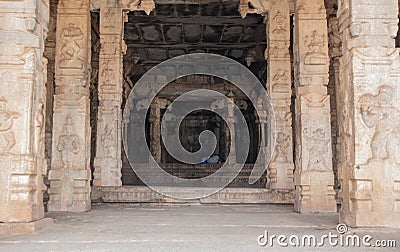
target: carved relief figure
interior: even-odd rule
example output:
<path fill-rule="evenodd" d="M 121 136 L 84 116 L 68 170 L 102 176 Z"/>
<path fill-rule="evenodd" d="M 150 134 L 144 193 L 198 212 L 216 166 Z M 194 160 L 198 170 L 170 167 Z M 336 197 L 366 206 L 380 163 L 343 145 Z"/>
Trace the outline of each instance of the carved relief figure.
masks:
<path fill-rule="evenodd" d="M 324 35 L 320 37 L 318 35 L 316 30 L 314 30 L 310 36 L 308 34 L 305 38 L 304 44 L 306 49 L 308 52 L 305 56 L 304 61 L 306 65 L 322 65 L 327 64 L 327 60 L 328 60 L 325 52 L 324 52 L 326 40 L 326 36 Z"/>
<path fill-rule="evenodd" d="M 327 152 L 330 145 L 329 135 L 325 131 L 322 127 L 315 127 L 315 123 L 314 126 L 309 129 L 305 129 L 306 138 L 308 139 L 307 144 L 308 142 L 307 150 L 309 151 L 309 155 L 307 169 L 309 171 L 330 171 L 330 167 L 326 161 Z"/>
<path fill-rule="evenodd" d="M 113 70 L 110 66 L 110 62 L 109 61 L 105 61 L 103 65 L 103 69 L 101 73 L 102 81 L 105 84 L 101 85 L 104 87 L 111 88 L 111 89 L 115 88 L 113 84 L 113 82 L 115 79 L 115 75 Z"/>
<path fill-rule="evenodd" d="M 110 128 L 107 123 L 104 128 L 104 132 L 101 136 L 101 141 L 103 145 L 104 154 L 106 157 L 110 157 L 112 156 L 111 154 L 113 151 L 114 141 L 113 132 L 113 128 Z"/>
<path fill-rule="evenodd" d="M 73 162 L 76 156 L 80 149 L 80 143 L 79 138 L 75 133 L 74 135 L 74 130 L 72 120 L 72 119 L 69 115 L 66 117 L 65 126 L 65 134 L 61 135 L 59 138 L 58 144 L 57 146 L 58 150 L 61 154 L 61 158 L 63 163 L 63 168 L 66 169 L 71 169 L 73 165 Z"/>
<path fill-rule="evenodd" d="M 45 122 L 44 108 L 44 104 L 42 100 L 43 99 L 40 99 L 38 105 L 38 109 L 37 107 L 35 122 L 36 120 L 36 124 L 35 143 L 35 150 L 39 153 L 41 153 L 42 149 L 41 147 L 44 139 L 44 126 Z"/>
<path fill-rule="evenodd" d="M 288 92 L 289 86 L 290 88 L 290 84 L 288 81 L 288 72 L 287 70 L 279 69 L 275 75 L 272 80 L 273 81 L 272 90 L 274 92 L 278 92 L 278 93 L 282 92 L 284 93 Z"/>
<path fill-rule="evenodd" d="M 289 147 L 290 143 L 289 135 L 284 133 L 285 132 L 279 132 L 277 135 L 277 142 L 276 140 L 277 145 L 275 151 L 275 156 L 273 161 L 286 162 L 288 161 L 287 155 L 287 151 Z"/>
<path fill-rule="evenodd" d="M 372 154 L 372 156 L 368 161 L 383 159 L 390 158 L 397 159 L 396 162 L 400 164 L 400 112 L 393 104 L 394 100 L 395 89 L 387 85 L 383 85 L 378 88 L 378 94 L 375 95 L 371 94 L 366 94 L 359 98 L 361 117 L 366 126 L 370 128 L 374 128 L 374 134 L 372 138 L 370 146 Z"/>
<path fill-rule="evenodd" d="M 274 21 L 276 26 L 273 30 L 273 33 L 279 37 L 281 39 L 285 39 L 286 31 L 285 27 L 284 29 L 284 24 L 286 20 L 285 15 L 284 17 L 280 11 L 278 11 L 278 12 L 274 18 Z"/>
<path fill-rule="evenodd" d="M 329 21 L 329 37 L 330 45 L 333 46 L 340 46 L 341 42 L 341 40 L 339 34 L 339 29 L 338 24 L 339 22 L 337 18 L 330 18 Z"/>
<path fill-rule="evenodd" d="M 20 114 L 14 111 L 10 111 L 8 108 L 8 101 L 4 97 L 0 97 L 0 150 L 0 154 L 5 154 L 9 153 L 16 143 L 15 137 L 14 133 L 12 129 L 13 128 L 14 120 L 20 117 Z"/>
<path fill-rule="evenodd" d="M 81 48 L 78 42 L 82 40 L 84 36 L 82 31 L 77 25 L 70 23 L 68 27 L 63 29 L 61 34 L 61 38 L 65 41 L 61 48 L 62 58 L 60 61 L 60 68 L 68 68 L 81 69 L 83 66 L 83 60 L 80 56 Z"/>

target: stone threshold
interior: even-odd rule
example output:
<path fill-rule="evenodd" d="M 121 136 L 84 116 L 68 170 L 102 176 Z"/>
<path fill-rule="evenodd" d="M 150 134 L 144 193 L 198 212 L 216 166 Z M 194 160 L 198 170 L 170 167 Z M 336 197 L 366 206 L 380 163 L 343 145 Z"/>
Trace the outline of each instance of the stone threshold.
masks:
<path fill-rule="evenodd" d="M 120 187 L 92 187 L 92 202 L 113 203 L 169 203 L 186 204 L 191 203 L 196 204 L 294 204 L 294 190 L 283 190 L 259 188 L 226 188 L 214 194 L 200 199 L 192 200 L 185 200 L 168 197 L 154 191 L 150 188 L 145 186 L 124 186 Z M 188 187 L 186 188 L 180 188 L 168 187 L 168 190 L 185 194 L 197 189 L 195 188 Z"/>
<path fill-rule="evenodd" d="M 22 222 L 0 223 L 0 234 L 25 234 L 34 233 L 50 226 L 54 224 L 53 219 L 49 218 L 45 218 L 43 219 L 31 222 L 25 222 L 27 223 Z"/>

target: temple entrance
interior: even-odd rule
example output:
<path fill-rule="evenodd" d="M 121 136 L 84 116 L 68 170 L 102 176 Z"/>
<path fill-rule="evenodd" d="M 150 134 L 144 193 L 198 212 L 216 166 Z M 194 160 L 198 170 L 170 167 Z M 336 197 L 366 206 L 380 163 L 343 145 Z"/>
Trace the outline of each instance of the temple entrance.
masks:
<path fill-rule="evenodd" d="M 263 53 L 266 48 L 266 43 L 264 18 L 259 15 L 250 15 L 243 19 L 237 9 L 239 1 L 221 3 L 197 4 L 161 4 L 148 17 L 145 13 L 138 11 L 129 12 L 124 35 L 127 49 L 124 59 L 124 102 L 129 94 L 131 89 L 144 73 L 157 64 L 176 56 L 192 53 L 213 53 L 229 57 L 249 68 L 259 79 L 262 83 L 266 83 L 267 73 L 266 65 Z M 249 127 L 251 147 L 241 174 L 228 186 L 236 188 L 266 188 L 267 182 L 267 174 L 254 184 L 250 185 L 248 179 L 256 159 L 260 140 L 260 127 L 255 109 L 249 100 L 233 85 L 221 79 L 209 76 L 188 76 L 177 80 L 170 84 L 157 96 L 158 106 L 156 114 L 160 118 L 152 118 L 149 111 L 146 125 L 147 143 L 149 148 L 155 150 L 152 156 L 157 156 L 157 160 L 166 171 L 177 176 L 187 178 L 199 178 L 211 174 L 220 168 L 228 155 L 230 146 L 230 136 L 225 123 L 217 114 L 207 111 L 197 111 L 187 116 L 180 127 L 180 134 L 181 142 L 187 151 L 194 152 L 199 148 L 198 136 L 203 130 L 211 130 L 217 137 L 217 146 L 212 159 L 206 160 L 201 164 L 193 165 L 184 164 L 171 157 L 160 140 L 159 131 L 152 130 L 152 121 L 161 119 L 165 111 L 165 106 L 179 96 L 188 91 L 201 88 L 217 91 L 231 98 L 241 110 Z M 123 159 L 122 174 L 122 181 L 124 186 L 143 186 L 142 182 L 133 171 L 123 151 Z M 147 159 L 140 150 L 130 150 L 137 159 Z M 241 146 L 236 146 L 236 152 L 240 153 Z M 240 137 L 242 132 L 236 132 L 236 137 Z"/>

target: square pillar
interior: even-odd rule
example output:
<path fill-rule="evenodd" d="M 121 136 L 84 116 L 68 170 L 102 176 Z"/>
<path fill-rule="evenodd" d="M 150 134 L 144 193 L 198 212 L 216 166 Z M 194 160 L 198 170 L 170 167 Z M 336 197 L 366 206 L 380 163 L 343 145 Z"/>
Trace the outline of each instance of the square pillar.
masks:
<path fill-rule="evenodd" d="M 302 213 L 317 212 L 336 212 L 336 205 L 334 187 L 334 178 L 332 164 L 331 129 L 330 116 L 330 100 L 327 90 L 329 75 L 328 41 L 326 11 L 323 0 L 297 0 L 295 18 L 295 45 L 294 54 L 296 66 L 295 70 L 296 92 L 295 110 L 296 114 L 296 160 L 295 183 L 296 190 L 295 205 L 295 210 Z"/>
<path fill-rule="evenodd" d="M 398 0 L 361 1 L 357 0 L 339 1 L 339 9 L 338 13 L 340 33 L 343 43 L 343 56 L 340 60 L 340 95 L 342 99 L 343 112 L 340 116 L 342 139 L 341 149 L 343 162 L 340 162 L 339 173 L 341 188 L 339 196 L 341 200 L 340 221 L 354 227 L 375 227 L 379 226 L 400 227 L 400 74 L 400 64 L 399 49 L 395 48 L 395 38 L 397 34 L 398 14 Z"/>
<path fill-rule="evenodd" d="M 122 186 L 121 174 L 122 164 L 121 156 L 122 140 L 122 113 L 121 109 L 123 86 L 123 56 L 125 48 L 123 37 L 124 22 L 122 8 L 119 6 L 107 1 L 100 1 L 100 35 L 101 47 L 99 61 L 99 76 L 98 93 L 99 99 L 97 129 L 97 142 L 96 155 L 94 163 L 95 168 L 93 186 Z"/>
<path fill-rule="evenodd" d="M 277 137 L 275 150 L 271 161 L 269 165 L 269 177 L 270 181 L 269 185 L 271 189 L 294 189 L 294 174 L 292 128 L 291 97 L 292 93 L 291 86 L 292 82 L 291 59 L 289 51 L 290 43 L 290 9 L 288 0 L 274 1 L 270 5 L 268 28 L 268 47 L 267 51 L 268 69 L 268 81 L 267 86 L 276 118 Z"/>
<path fill-rule="evenodd" d="M 33 223 L 44 218 L 43 195 L 46 188 L 43 182 L 43 177 L 46 172 L 46 163 L 44 154 L 46 89 L 45 89 L 47 61 L 43 56 L 44 48 L 44 41 L 47 35 L 47 29 L 49 18 L 49 2 L 44 0 L 27 1 L 0 1 L 0 134 L 0 221 L 7 224 L 0 224 L 0 233 L 4 232 L 3 227 L 7 228 L 8 223 L 31 223 L 28 231 L 34 229 L 37 225 Z M 13 228 L 8 228 L 11 232 Z"/>
<path fill-rule="evenodd" d="M 49 173 L 50 189 L 49 188 L 50 199 L 48 205 L 48 211 L 72 211 L 76 212 L 87 211 L 91 209 L 90 192 L 90 182 L 91 178 L 90 163 L 90 112 L 89 89 L 90 63 L 91 43 L 90 34 L 91 30 L 90 19 L 89 0 L 64 0 L 59 2 L 58 9 L 56 37 L 57 41 L 55 63 L 55 90 L 54 101 L 52 155 L 51 169 Z"/>

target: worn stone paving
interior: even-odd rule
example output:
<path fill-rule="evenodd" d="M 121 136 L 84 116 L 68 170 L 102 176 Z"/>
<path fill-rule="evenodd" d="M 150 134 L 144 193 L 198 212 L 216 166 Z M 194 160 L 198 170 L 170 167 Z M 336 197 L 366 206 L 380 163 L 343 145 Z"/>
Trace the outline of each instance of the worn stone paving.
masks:
<path fill-rule="evenodd" d="M 261 247 L 257 241 L 258 237 L 268 231 L 269 236 L 282 234 L 288 237 L 292 235 L 314 235 L 318 238 L 330 232 L 337 235 L 336 227 L 338 223 L 338 214 L 324 214 L 302 215 L 293 212 L 293 206 L 285 205 L 140 205 L 105 204 L 107 205 L 94 205 L 92 211 L 84 213 L 48 213 L 47 217 L 54 218 L 54 225 L 35 234 L 25 235 L 0 235 L 0 251 L 279 251 L 283 248 L 278 246 L 276 239 L 273 247 L 269 246 Z M 392 229 L 350 229 L 347 234 L 355 233 L 361 236 L 368 234 L 374 237 L 373 242 L 377 239 L 392 239 L 400 243 L 400 230 Z M 349 248 L 333 247 L 327 244 L 323 247 L 323 251 L 366 251 L 368 248 Z M 289 246 L 286 250 L 295 251 L 313 251 L 321 248 L 301 248 Z M 399 243 L 396 248 L 371 248 L 372 251 L 398 251 Z"/>

